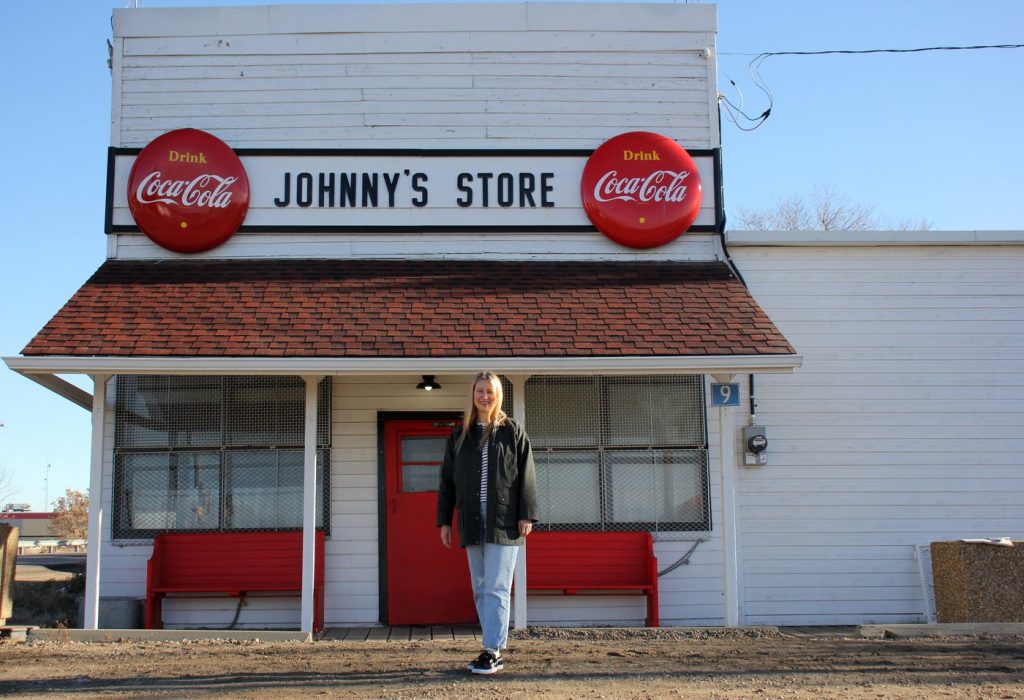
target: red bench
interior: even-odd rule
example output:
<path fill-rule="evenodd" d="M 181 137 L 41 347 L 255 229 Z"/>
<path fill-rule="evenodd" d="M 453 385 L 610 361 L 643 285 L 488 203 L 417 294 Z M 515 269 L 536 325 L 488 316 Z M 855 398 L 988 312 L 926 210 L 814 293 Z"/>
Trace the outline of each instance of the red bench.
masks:
<path fill-rule="evenodd" d="M 657 562 L 653 552 L 653 540 L 650 532 L 560 532 L 538 531 L 528 536 L 526 550 L 528 591 L 559 591 L 565 595 L 637 592 L 647 596 L 647 611 L 646 626 L 659 627 L 658 583 Z"/>
<path fill-rule="evenodd" d="M 301 596 L 302 568 L 302 531 L 283 532 L 222 532 L 161 534 L 155 538 L 152 556 L 148 562 L 145 622 L 146 629 L 163 629 L 162 600 L 169 594 L 220 594 L 230 597 L 243 597 L 256 591 Z M 318 530 L 315 540 L 314 630 L 323 630 L 324 554 L 324 534 Z"/>

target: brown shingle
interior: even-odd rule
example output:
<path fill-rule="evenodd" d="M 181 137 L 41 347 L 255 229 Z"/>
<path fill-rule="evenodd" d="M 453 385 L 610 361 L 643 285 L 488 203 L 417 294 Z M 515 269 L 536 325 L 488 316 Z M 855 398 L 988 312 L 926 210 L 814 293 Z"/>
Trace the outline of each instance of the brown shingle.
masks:
<path fill-rule="evenodd" d="M 793 354 L 794 350 L 725 264 L 652 262 L 632 263 L 584 262 L 283 260 L 279 261 L 109 261 L 100 268 L 23 350 L 24 355 L 298 357 L 629 356 Z"/>

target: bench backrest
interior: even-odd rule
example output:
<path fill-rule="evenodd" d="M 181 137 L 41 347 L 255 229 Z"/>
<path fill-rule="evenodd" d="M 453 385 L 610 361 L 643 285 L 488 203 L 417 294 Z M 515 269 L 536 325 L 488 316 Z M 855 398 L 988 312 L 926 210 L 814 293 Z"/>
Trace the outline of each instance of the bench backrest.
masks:
<path fill-rule="evenodd" d="M 302 566 L 302 533 L 298 531 L 285 532 L 169 533 L 156 536 L 150 566 L 151 586 L 187 589 L 191 587 L 202 589 L 219 586 L 227 588 L 277 589 L 284 590 L 301 588 Z M 316 556 L 318 561 L 323 562 L 323 531 L 316 533 Z M 322 566 L 318 566 L 318 578 L 322 575 Z"/>
<path fill-rule="evenodd" d="M 655 583 L 656 575 L 654 568 L 653 540 L 649 532 L 542 532 L 531 533 L 527 541 L 527 587 L 558 586 L 571 587 L 575 585 L 584 587 L 649 585 Z"/>

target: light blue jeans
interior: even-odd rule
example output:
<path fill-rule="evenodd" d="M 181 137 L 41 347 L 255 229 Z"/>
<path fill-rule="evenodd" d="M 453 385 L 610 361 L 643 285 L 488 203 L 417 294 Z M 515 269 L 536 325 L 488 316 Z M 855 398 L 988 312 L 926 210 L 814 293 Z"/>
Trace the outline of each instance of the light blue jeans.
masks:
<path fill-rule="evenodd" d="M 475 604 L 482 630 L 484 648 L 498 653 L 507 646 L 511 601 L 511 590 L 514 571 L 520 547 L 515 545 L 503 545 L 486 543 L 481 545 L 469 545 L 465 547 L 467 553 Z"/>

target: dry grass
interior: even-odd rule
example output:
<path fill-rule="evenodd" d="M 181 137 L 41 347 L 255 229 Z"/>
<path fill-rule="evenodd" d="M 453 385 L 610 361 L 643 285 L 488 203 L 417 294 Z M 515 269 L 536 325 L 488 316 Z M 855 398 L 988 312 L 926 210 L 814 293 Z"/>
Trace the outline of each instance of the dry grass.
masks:
<path fill-rule="evenodd" d="M 29 581 L 15 581 L 13 588 L 13 614 L 7 623 L 14 625 L 28 625 L 53 628 L 78 626 L 78 600 L 84 593 L 84 574 L 74 574 L 63 580 Z"/>

